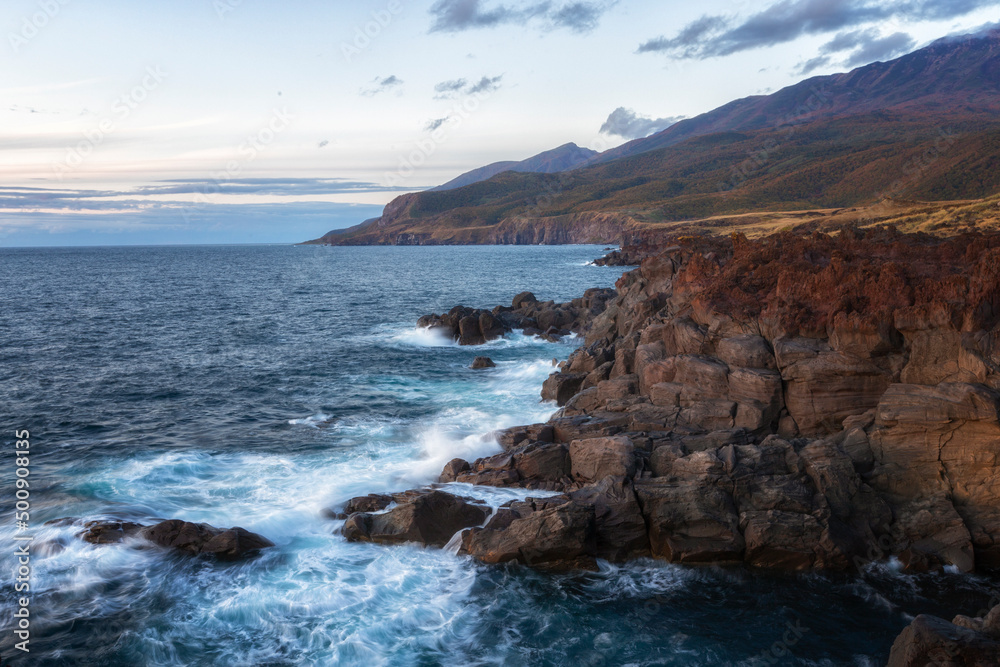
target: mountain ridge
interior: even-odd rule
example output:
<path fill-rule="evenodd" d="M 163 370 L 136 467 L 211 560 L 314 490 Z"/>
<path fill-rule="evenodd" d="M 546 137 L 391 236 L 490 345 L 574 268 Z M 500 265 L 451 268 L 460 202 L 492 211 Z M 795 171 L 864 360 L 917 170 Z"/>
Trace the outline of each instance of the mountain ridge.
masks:
<path fill-rule="evenodd" d="M 521 161 L 501 161 L 467 172 L 444 184 L 431 189 L 430 191 L 441 191 L 454 189 L 486 180 L 506 171 L 541 173 L 556 173 L 572 169 L 587 163 L 590 159 L 598 155 L 597 151 L 579 147 L 574 143 L 570 142 L 554 149 L 548 150 Z"/>
<path fill-rule="evenodd" d="M 653 228 L 660 223 L 763 211 L 818 209 L 870 205 L 887 196 L 925 200 L 978 199 L 1000 191 L 1000 30 L 980 36 L 934 42 L 927 47 L 885 63 L 874 63 L 845 73 L 810 78 L 769 95 L 744 98 L 589 159 L 587 166 L 555 173 L 524 173 L 510 170 L 459 188 L 402 195 L 388 205 L 382 217 L 347 230 L 336 230 L 313 243 L 358 244 L 502 242 L 511 235 L 498 233 L 501 224 L 522 230 L 513 237 L 528 242 L 618 242 L 637 228 Z M 586 221 L 599 212 L 606 237 L 593 238 L 593 225 L 576 235 L 566 228 L 566 219 Z M 542 231 L 529 234 L 525 230 L 533 225 Z"/>

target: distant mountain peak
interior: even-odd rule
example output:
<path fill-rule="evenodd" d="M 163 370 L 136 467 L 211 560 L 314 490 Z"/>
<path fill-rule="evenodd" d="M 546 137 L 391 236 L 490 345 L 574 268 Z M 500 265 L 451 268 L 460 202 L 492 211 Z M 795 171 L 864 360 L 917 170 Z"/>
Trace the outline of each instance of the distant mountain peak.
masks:
<path fill-rule="evenodd" d="M 561 146 L 544 152 L 519 162 L 515 161 L 498 162 L 465 173 L 443 185 L 433 188 L 434 191 L 450 190 L 486 180 L 506 171 L 544 173 L 556 173 L 573 169 L 584 164 L 599 154 L 595 151 L 580 147 L 572 141 Z"/>

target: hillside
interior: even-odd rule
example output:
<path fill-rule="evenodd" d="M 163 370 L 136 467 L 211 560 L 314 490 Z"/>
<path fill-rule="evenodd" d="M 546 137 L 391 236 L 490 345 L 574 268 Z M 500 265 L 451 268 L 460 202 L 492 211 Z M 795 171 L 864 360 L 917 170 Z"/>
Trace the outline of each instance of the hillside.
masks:
<path fill-rule="evenodd" d="M 981 199 L 1000 191 L 1000 31 L 980 36 L 941 41 L 888 63 L 875 63 L 847 73 L 809 79 L 771 95 L 742 99 L 595 158 L 599 163 L 559 174 L 503 172 L 485 181 L 454 189 L 405 195 L 392 201 L 380 218 L 347 230 L 334 231 L 314 243 L 347 244 L 551 243 L 624 241 L 665 224 L 688 223 L 720 216 L 869 206 L 886 198 L 928 201 Z"/>
<path fill-rule="evenodd" d="M 579 147 L 573 143 L 569 143 L 554 149 L 544 152 L 522 161 L 507 161 L 494 163 L 465 173 L 442 185 L 432 189 L 432 191 L 441 191 L 454 189 L 486 180 L 498 174 L 508 171 L 542 173 L 556 173 L 569 170 L 583 165 L 599 154 L 595 151 Z"/>

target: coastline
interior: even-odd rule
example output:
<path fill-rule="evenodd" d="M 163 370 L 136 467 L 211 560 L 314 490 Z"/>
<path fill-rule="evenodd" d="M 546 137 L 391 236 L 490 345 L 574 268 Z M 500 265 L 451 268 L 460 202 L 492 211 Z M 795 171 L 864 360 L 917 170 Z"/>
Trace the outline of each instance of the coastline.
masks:
<path fill-rule="evenodd" d="M 678 239 L 617 281 L 617 296 L 589 309 L 587 321 L 574 323 L 586 340 L 545 384 L 542 398 L 556 401 L 562 408 L 548 423 L 512 428 L 497 434 L 503 453 L 474 461 L 454 460 L 446 466 L 439 481 L 542 490 L 558 494 L 507 503 L 484 524 L 473 502 L 436 490 L 413 490 L 406 496 L 351 500 L 343 511 L 347 539 L 383 543 L 418 540 L 430 523 L 462 534 L 460 551 L 486 563 L 518 562 L 545 571 L 596 569 L 598 560 L 620 563 L 645 556 L 687 565 L 741 563 L 752 568 L 789 571 L 857 571 L 870 563 L 892 560 L 905 572 L 990 572 L 1000 565 L 1000 530 L 990 454 L 1000 442 L 1000 369 L 993 360 L 996 295 L 999 235 L 972 235 L 950 239 L 846 228 L 838 236 L 785 234 L 769 239 Z M 968 652 L 993 651 L 995 615 L 986 609 L 955 623 L 920 620 L 898 640 L 890 665 L 908 665 L 948 643 Z M 445 327 L 466 344 L 478 341 L 455 322 Z M 498 315 L 525 307 L 521 294 Z M 436 315 L 422 325 L 445 326 Z"/>

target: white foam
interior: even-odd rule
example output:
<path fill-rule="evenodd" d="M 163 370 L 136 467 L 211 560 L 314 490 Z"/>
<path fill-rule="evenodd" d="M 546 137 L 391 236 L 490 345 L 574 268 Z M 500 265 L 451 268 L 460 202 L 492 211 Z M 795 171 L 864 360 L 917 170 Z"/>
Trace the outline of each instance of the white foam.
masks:
<path fill-rule="evenodd" d="M 433 348 L 436 347 L 457 347 L 458 343 L 449 337 L 440 329 L 416 327 L 416 328 L 399 331 L 390 334 L 389 338 L 390 342 L 408 346 Z"/>
<path fill-rule="evenodd" d="M 318 413 L 318 414 L 303 418 L 287 420 L 289 425 L 301 425 L 310 426 L 315 428 L 319 428 L 325 425 L 329 425 L 333 420 L 332 416 L 322 413 Z"/>

